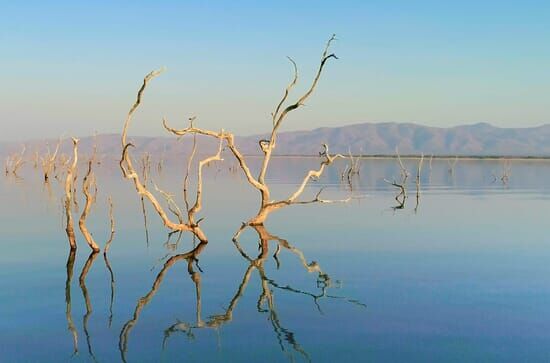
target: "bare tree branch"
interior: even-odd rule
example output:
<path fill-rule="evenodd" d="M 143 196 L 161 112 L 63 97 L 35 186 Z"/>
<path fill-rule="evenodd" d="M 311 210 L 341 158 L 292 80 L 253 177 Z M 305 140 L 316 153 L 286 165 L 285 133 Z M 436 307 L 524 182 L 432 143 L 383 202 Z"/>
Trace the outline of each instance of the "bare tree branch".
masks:
<path fill-rule="evenodd" d="M 75 235 L 74 232 L 74 226 L 72 212 L 71 208 L 73 196 L 73 175 L 74 175 L 78 160 L 78 139 L 72 137 L 73 147 L 73 159 L 72 163 L 68 169 L 65 182 L 65 202 L 66 224 L 66 232 L 68 237 L 70 248 L 73 250 L 77 248 Z"/>
<path fill-rule="evenodd" d="M 96 253 L 100 251 L 99 247 L 93 238 L 87 227 L 86 222 L 87 217 L 89 213 L 92 203 L 94 199 L 91 195 L 89 190 L 92 178 L 92 167 L 94 160 L 92 157 L 88 162 L 88 170 L 83 180 L 83 184 L 82 188 L 86 199 L 86 202 L 79 221 L 79 226 L 81 233 L 82 233 L 91 249 Z"/>

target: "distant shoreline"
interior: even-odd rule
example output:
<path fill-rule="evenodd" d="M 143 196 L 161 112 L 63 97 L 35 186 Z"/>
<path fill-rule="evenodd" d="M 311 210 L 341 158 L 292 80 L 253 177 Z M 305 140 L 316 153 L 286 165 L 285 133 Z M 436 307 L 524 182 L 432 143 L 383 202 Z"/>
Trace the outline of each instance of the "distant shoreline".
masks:
<path fill-rule="evenodd" d="M 433 160 L 434 159 L 443 159 L 447 160 L 456 158 L 460 160 L 535 160 L 545 161 L 550 160 L 550 156 L 518 156 L 496 155 L 485 156 L 479 155 L 433 155 Z M 355 158 L 366 159 L 397 159 L 397 155 L 374 154 L 376 155 L 351 155 Z M 272 158 L 319 158 L 319 155 L 273 155 Z M 419 159 L 422 155 L 412 154 L 408 154 L 399 156 L 403 159 Z M 244 155 L 251 158 L 262 158 L 264 155 L 254 154 Z M 432 155 L 424 155 L 424 159 L 430 159 Z M 342 155 L 348 159 L 349 155 Z"/>

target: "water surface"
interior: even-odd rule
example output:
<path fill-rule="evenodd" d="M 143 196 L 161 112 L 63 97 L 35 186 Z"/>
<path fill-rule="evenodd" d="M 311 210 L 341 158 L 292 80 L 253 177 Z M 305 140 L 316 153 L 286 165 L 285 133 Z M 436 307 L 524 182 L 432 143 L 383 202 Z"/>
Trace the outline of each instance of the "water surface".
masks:
<path fill-rule="evenodd" d="M 434 160 L 430 169 L 427 159 L 421 174 L 421 194 L 417 205 L 414 185 L 416 160 L 404 160 L 409 170 L 408 197 L 403 207 L 394 198 L 398 191 L 383 180 L 399 180 L 399 168 L 393 159 L 366 159 L 351 186 L 339 176 L 346 164 L 340 161 L 306 191 L 304 199 L 311 198 L 323 186 L 323 197 L 338 199 L 353 197 L 349 203 L 294 206 L 273 213 L 264 228 L 273 238 L 262 247 L 256 230 L 246 229 L 236 246 L 231 240 L 238 227 L 257 211 L 259 196 L 238 173 L 228 171 L 231 161 L 207 167 L 202 227 L 210 242 L 203 247 L 188 234 L 170 236 L 148 204 L 146 237 L 140 201 L 130 182 L 123 180 L 115 161 L 105 160 L 96 171 L 99 191 L 89 219 L 89 229 L 102 247 L 110 236 L 107 196 L 113 196 L 116 232 L 106 261 L 102 253 L 89 259 L 89 249 L 80 233 L 73 267 L 62 220 L 62 183 L 55 180 L 45 187 L 38 172 L 27 165 L 18 179 L 3 177 L 0 183 L 0 220 L 2 252 L 0 259 L 0 360 L 4 362 L 47 361 L 149 362 L 170 361 L 258 361 L 269 362 L 292 361 L 549 361 L 550 355 L 550 241 L 548 233 L 550 162 L 512 160 L 512 173 L 505 184 L 501 179 L 503 162 L 487 160 L 460 160 L 451 173 L 447 160 Z M 269 178 L 275 199 L 293 192 L 308 168 L 318 165 L 317 159 L 274 158 Z M 161 174 L 153 173 L 154 182 L 180 199 L 184 162 L 174 160 L 166 164 Z M 192 259 L 186 253 L 200 247 Z M 85 266 L 90 270 L 79 280 Z"/>

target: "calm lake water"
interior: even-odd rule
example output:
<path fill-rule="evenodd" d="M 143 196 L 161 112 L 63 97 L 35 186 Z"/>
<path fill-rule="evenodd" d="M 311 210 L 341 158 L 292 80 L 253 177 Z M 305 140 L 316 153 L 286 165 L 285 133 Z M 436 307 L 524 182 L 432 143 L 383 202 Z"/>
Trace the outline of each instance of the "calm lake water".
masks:
<path fill-rule="evenodd" d="M 169 236 L 147 203 L 147 237 L 140 202 L 130 182 L 122 179 L 116 162 L 106 160 L 96 170 L 98 190 L 97 203 L 91 210 L 88 227 L 102 247 L 110 234 L 107 197 L 113 196 L 116 232 L 106 261 L 101 253 L 88 261 L 89 272 L 80 279 L 90 251 L 81 235 L 77 234 L 78 249 L 72 265 L 62 218 L 62 183 L 53 179 L 49 188 L 43 185 L 39 171 L 26 164 L 20 178 L 0 178 L 0 312 L 0 362 L 122 361 L 135 362 L 194 361 L 198 362 L 373 361 L 419 362 L 432 361 L 550 361 L 550 243 L 548 217 L 550 213 L 550 161 L 512 161 L 509 182 L 501 182 L 503 161 L 459 160 L 451 174 L 447 160 L 434 160 L 431 169 L 426 159 L 421 178 L 422 192 L 417 206 L 414 185 L 416 160 L 405 160 L 411 174 L 407 201 L 402 209 L 396 208 L 396 189 L 382 180 L 400 178 L 396 160 L 364 160 L 351 190 L 339 175 L 346 162 L 332 166 L 323 178 L 311 184 L 303 198 L 311 198 L 324 185 L 323 197 L 338 199 L 354 196 L 350 203 L 291 206 L 271 214 L 265 230 L 281 239 L 269 242 L 269 252 L 259 250 L 257 231 L 246 229 L 239 241 L 245 257 L 231 240 L 241 223 L 256 213 L 260 196 L 237 174 L 227 169 L 234 164 L 227 155 L 226 162 L 207 167 L 201 226 L 210 241 L 193 260 L 181 255 L 197 246 L 190 234 Z M 293 192 L 307 169 L 319 165 L 316 159 L 274 158 L 269 177 L 275 199 Z M 180 200 L 184 162 L 171 161 L 159 176 L 153 163 L 153 181 Z M 85 166 L 81 162 L 79 174 L 82 178 Z M 268 258 L 256 260 L 263 251 Z"/>

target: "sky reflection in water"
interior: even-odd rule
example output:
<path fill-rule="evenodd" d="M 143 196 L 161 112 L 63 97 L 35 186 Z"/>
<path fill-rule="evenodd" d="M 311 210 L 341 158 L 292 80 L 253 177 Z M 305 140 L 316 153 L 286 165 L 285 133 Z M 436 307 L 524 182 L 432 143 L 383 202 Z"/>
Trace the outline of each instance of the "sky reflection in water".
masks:
<path fill-rule="evenodd" d="M 38 174 L 27 165 L 19 180 L 3 178 L 0 184 L 0 223 L 3 252 L 0 256 L 0 295 L 2 315 L 0 322 L 0 355 L 3 361 L 108 361 L 149 362 L 183 360 L 202 361 L 345 361 L 362 360 L 405 361 L 514 361 L 519 360 L 546 361 L 550 356 L 550 270 L 547 228 L 550 161 L 512 161 L 512 174 L 507 185 L 493 177 L 502 171 L 501 161 L 459 161 L 451 174 L 446 160 L 434 160 L 431 172 L 426 162 L 422 176 L 423 191 L 416 214 L 413 179 L 404 209 L 394 210 L 396 190 L 382 181 L 400 176 L 395 160 L 365 160 L 353 191 L 338 176 L 344 165 L 340 162 L 308 190 L 311 196 L 323 185 L 325 197 L 361 196 L 346 204 L 294 206 L 271 214 L 264 230 L 246 229 L 236 245 L 231 239 L 242 222 L 257 211 L 258 195 L 236 174 L 229 173 L 227 163 L 209 167 L 204 188 L 203 228 L 210 242 L 203 247 L 188 234 L 172 236 L 167 245 L 167 233 L 152 210 L 147 207 L 149 240 L 146 244 L 140 201 L 129 182 L 122 179 L 115 163 L 107 161 L 96 171 L 99 188 L 98 202 L 90 212 L 89 227 L 100 247 L 109 239 L 108 194 L 113 195 L 116 233 L 106 261 L 102 254 L 91 257 L 82 237 L 77 235 L 79 248 L 72 261 L 62 223 L 61 204 L 62 186 L 56 180 L 51 182 L 51 195 Z M 288 193 L 316 160 L 275 158 L 269 176 L 274 187 L 274 198 Z M 178 195 L 184 167 L 173 160 L 164 169 L 181 171 L 153 177 L 158 185 Z M 411 171 L 415 161 L 404 160 Z"/>

